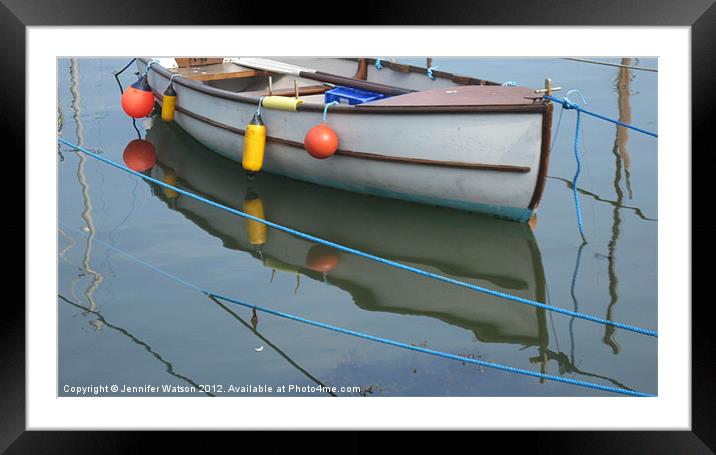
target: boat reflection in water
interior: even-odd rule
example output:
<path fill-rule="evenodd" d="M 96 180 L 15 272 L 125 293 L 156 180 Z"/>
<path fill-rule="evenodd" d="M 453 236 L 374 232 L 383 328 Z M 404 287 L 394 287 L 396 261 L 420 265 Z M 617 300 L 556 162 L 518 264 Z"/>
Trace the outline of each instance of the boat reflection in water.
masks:
<path fill-rule="evenodd" d="M 249 183 L 241 166 L 211 152 L 175 125 L 155 121 L 146 138 L 156 146 L 158 160 L 151 172 L 152 177 L 183 188 L 261 218 L 348 246 L 422 269 L 481 286 L 541 302 L 545 301 L 545 280 L 539 249 L 529 225 L 470 213 L 335 190 L 264 173 Z M 452 285 L 436 282 L 417 275 L 306 241 L 218 209 L 168 189 L 153 185 L 155 195 L 207 232 L 221 239 L 225 247 L 248 252 L 270 269 L 296 274 L 298 281 L 303 277 L 323 281 L 350 293 L 356 305 L 365 310 L 432 317 L 473 332 L 478 341 L 494 343 L 509 343 L 538 347 L 542 369 L 548 359 L 548 337 L 544 310 L 478 293 Z"/>

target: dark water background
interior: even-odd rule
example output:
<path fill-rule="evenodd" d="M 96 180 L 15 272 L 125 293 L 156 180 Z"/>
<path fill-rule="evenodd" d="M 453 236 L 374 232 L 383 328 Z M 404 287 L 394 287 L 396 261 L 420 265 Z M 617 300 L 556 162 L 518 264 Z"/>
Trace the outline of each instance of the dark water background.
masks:
<path fill-rule="evenodd" d="M 260 313 L 254 329 L 250 309 L 219 303 L 107 248 L 109 244 L 201 286 L 252 303 L 336 325 L 434 349 L 581 380 L 657 393 L 657 339 L 497 300 L 351 256 L 313 248 L 310 243 L 270 230 L 263 248 L 249 244 L 244 220 L 170 193 L 62 146 L 58 148 L 59 197 L 58 264 L 59 363 L 58 395 L 69 395 L 64 386 L 113 385 L 223 385 L 295 385 L 358 386 L 361 391 L 337 395 L 408 396 L 562 396 L 611 394 L 489 369 L 366 341 Z M 252 189 L 263 203 L 267 219 L 295 226 L 332 240 L 421 268 L 560 307 L 647 328 L 657 329 L 657 140 L 632 131 L 623 136 L 613 124 L 583 117 L 582 176 L 578 183 L 588 244 L 581 247 L 570 184 L 575 168 L 574 147 L 575 113 L 566 111 L 559 129 L 535 231 L 526 226 L 451 210 L 362 196 L 266 175 L 260 176 Z M 657 74 L 556 59 L 435 59 L 438 69 L 539 88 L 547 77 L 566 90 L 581 89 L 591 110 L 616 118 L 630 113 L 632 124 L 657 131 Z M 119 104 L 119 89 L 112 72 L 123 67 L 129 59 L 59 59 L 58 123 L 61 136 L 121 163 L 126 144 L 138 136 Z M 160 163 L 151 173 L 158 178 L 176 178 L 180 185 L 241 209 L 248 189 L 240 166 L 215 156 L 176 126 L 154 122 L 150 130 L 139 120 L 138 132 L 156 145 Z M 311 269 L 309 256 L 338 264 L 325 274 Z M 638 59 L 630 63 L 656 68 L 656 59 Z M 120 77 L 125 86 L 133 81 L 133 66 Z M 555 108 L 553 136 L 560 110 Z"/>

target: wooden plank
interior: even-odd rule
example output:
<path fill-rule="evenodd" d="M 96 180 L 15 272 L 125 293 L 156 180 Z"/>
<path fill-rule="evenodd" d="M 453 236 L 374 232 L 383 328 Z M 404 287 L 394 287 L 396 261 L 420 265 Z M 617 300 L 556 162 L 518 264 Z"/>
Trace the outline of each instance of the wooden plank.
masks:
<path fill-rule="evenodd" d="M 186 67 L 207 65 L 214 64 L 222 63 L 224 58 L 175 58 L 176 63 L 180 67 Z"/>
<path fill-rule="evenodd" d="M 173 68 L 172 67 L 171 71 L 179 74 L 185 78 L 198 81 L 209 81 L 260 76 L 268 76 L 266 72 L 240 66 L 233 63 L 217 63 L 207 65 Z"/>
<path fill-rule="evenodd" d="M 440 71 L 434 71 L 433 75 L 439 78 L 444 78 L 463 85 L 488 85 L 499 86 L 500 84 L 496 82 L 478 79 L 467 76 L 457 75 L 452 73 L 448 73 Z M 383 60 L 381 63 L 383 67 L 391 69 L 400 72 L 406 72 L 406 68 L 407 66 L 407 71 L 416 73 L 425 74 L 428 68 L 396 63 L 389 60 Z M 369 65 L 375 65 L 376 59 L 372 58 L 367 58 L 366 60 Z"/>
<path fill-rule="evenodd" d="M 298 86 L 299 96 L 307 96 L 311 95 L 322 94 L 332 87 L 321 85 L 313 85 L 309 86 Z M 273 96 L 282 96 L 293 97 L 296 91 L 292 88 L 276 89 L 272 91 Z M 244 95 L 258 97 L 270 95 L 268 89 L 264 90 L 247 92 L 240 92 Z"/>

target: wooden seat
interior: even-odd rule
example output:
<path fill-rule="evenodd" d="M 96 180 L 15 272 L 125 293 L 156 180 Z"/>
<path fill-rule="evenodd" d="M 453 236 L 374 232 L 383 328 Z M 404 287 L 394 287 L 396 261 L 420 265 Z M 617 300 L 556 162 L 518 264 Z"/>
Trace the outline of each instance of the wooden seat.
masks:
<path fill-rule="evenodd" d="M 169 69 L 174 73 L 180 74 L 183 78 L 199 81 L 212 81 L 229 79 L 242 78 L 261 76 L 268 76 L 267 72 L 240 66 L 234 63 L 216 63 L 214 64 L 182 67 Z"/>
<path fill-rule="evenodd" d="M 299 96 L 307 96 L 321 94 L 332 88 L 324 85 L 311 85 L 309 86 L 299 86 L 298 88 Z M 275 89 L 272 91 L 272 95 L 277 96 L 284 96 L 291 97 L 295 96 L 295 88 L 284 88 L 282 89 Z M 268 89 L 241 93 L 244 95 L 258 97 L 270 95 Z"/>

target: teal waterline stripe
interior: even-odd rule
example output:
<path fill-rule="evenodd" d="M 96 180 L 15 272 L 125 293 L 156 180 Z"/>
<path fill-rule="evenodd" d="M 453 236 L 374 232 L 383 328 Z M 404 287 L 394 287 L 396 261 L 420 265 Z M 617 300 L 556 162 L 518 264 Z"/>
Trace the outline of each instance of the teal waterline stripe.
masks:
<path fill-rule="evenodd" d="M 658 336 L 656 331 L 642 328 L 609 320 L 586 314 L 580 313 L 497 291 L 406 265 L 304 233 L 248 214 L 171 185 L 130 169 L 78 145 L 58 137 L 59 142 L 77 150 L 82 153 L 116 168 L 158 185 L 233 214 L 252 220 L 298 237 L 387 265 L 439 281 L 451 284 L 489 295 L 574 317 L 654 337 Z"/>
<path fill-rule="evenodd" d="M 315 321 L 298 316 L 244 302 L 233 298 L 214 293 L 149 263 L 99 239 L 95 239 L 96 242 L 111 250 L 119 253 L 169 278 L 208 296 L 212 297 L 269 314 L 321 328 L 356 337 L 422 353 L 508 372 L 604 391 L 625 395 L 641 397 L 655 397 L 655 395 L 628 389 L 614 387 L 532 371 L 500 364 L 434 350 L 360 332 L 321 322 Z M 85 232 L 60 222 L 59 224 L 64 228 L 88 236 Z"/>

